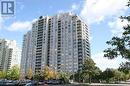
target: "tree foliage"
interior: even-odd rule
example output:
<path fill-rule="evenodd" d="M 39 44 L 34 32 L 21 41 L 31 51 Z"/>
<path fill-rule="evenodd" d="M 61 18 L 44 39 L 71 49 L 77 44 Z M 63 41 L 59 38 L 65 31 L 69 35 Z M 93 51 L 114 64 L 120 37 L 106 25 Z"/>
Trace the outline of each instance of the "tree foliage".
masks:
<path fill-rule="evenodd" d="M 51 68 L 47 66 L 45 66 L 43 70 L 39 73 L 34 75 L 33 78 L 35 80 L 47 80 L 58 79 L 62 80 L 63 83 L 67 83 L 69 81 L 70 75 L 69 73 L 63 72 L 58 72 L 55 70 L 54 70 Z"/>
<path fill-rule="evenodd" d="M 81 71 L 77 71 L 74 75 L 72 74 L 70 78 L 70 79 L 75 81 L 78 82 L 83 82 L 81 81 L 85 78 L 84 77 Z"/>
<path fill-rule="evenodd" d="M 129 79 L 130 79 L 130 73 L 126 74 L 124 72 L 117 69 L 112 69 L 108 68 L 100 74 L 101 78 L 100 77 L 101 81 L 105 81 L 107 83 L 111 83 L 116 82 L 125 81 Z"/>
<path fill-rule="evenodd" d="M 50 71 L 48 66 L 46 66 L 43 71 L 42 70 L 41 77 L 42 75 L 44 79 L 47 80 L 51 77 L 49 75 L 49 71 Z"/>
<path fill-rule="evenodd" d="M 78 82 L 87 82 L 91 83 L 91 81 L 94 82 L 99 82 L 100 78 L 100 75 L 102 71 L 96 66 L 94 65 L 96 65 L 94 61 L 90 58 L 86 58 L 84 61 L 83 68 L 82 66 L 82 71 L 76 71 L 78 72 L 74 74 L 74 80 Z M 70 77 L 73 78 L 73 76 Z"/>
<path fill-rule="evenodd" d="M 68 73 L 63 72 L 59 72 L 58 76 L 60 76 L 58 78 L 64 82 L 62 83 L 68 83 L 70 78 L 70 74 Z"/>
<path fill-rule="evenodd" d="M 6 77 L 6 71 L 0 71 L 0 79 L 5 79 Z"/>
<path fill-rule="evenodd" d="M 36 81 L 43 80 L 43 78 L 40 74 L 36 74 L 33 76 L 33 80 L 38 80 Z"/>
<path fill-rule="evenodd" d="M 121 63 L 119 69 L 117 69 L 125 73 L 126 74 L 128 74 L 130 71 L 130 62 L 124 62 L 126 63 Z"/>
<path fill-rule="evenodd" d="M 27 72 L 27 79 L 32 79 L 33 75 L 32 69 L 30 67 L 29 70 Z"/>
<path fill-rule="evenodd" d="M 45 67 L 41 73 L 41 77 L 42 75 L 44 79 L 47 80 L 51 79 L 55 79 L 59 76 L 56 75 L 58 75 L 56 71 L 52 69 L 47 66 L 45 66 Z"/>
<path fill-rule="evenodd" d="M 104 50 L 104 54 L 105 52 L 104 57 L 106 57 L 110 59 L 116 58 L 117 56 L 121 56 L 123 58 L 130 60 L 130 23 L 128 24 L 127 25 L 123 27 L 123 32 L 121 36 L 122 37 L 118 37 L 116 36 L 111 39 L 111 40 L 106 42 L 107 44 L 111 46 L 111 47 Z M 124 20 L 129 21 L 130 21 L 130 16 L 126 16 L 122 17 L 123 16 L 119 17 L 122 19 L 122 23 Z M 129 0 L 128 5 L 129 7 L 130 5 L 130 0 Z"/>
<path fill-rule="evenodd" d="M 102 80 L 105 80 L 108 84 L 110 80 L 110 79 L 115 76 L 114 75 L 113 69 L 110 69 L 108 68 L 104 71 L 103 71 L 101 75 L 102 75 Z"/>
<path fill-rule="evenodd" d="M 97 66 L 95 70 L 95 75 L 92 76 L 92 82 L 94 82 L 99 83 L 101 79 L 101 74 L 102 72 Z"/>
<path fill-rule="evenodd" d="M 19 78 L 19 67 L 16 65 L 14 66 L 9 70 L 7 72 L 7 77 L 6 75 L 7 79 L 12 80 L 18 80 Z"/>
<path fill-rule="evenodd" d="M 89 83 L 91 83 L 91 80 L 92 76 L 96 75 L 97 72 L 98 74 L 97 67 L 94 65 L 96 65 L 92 59 L 90 58 L 86 58 L 84 62 L 83 67 L 82 75 L 84 79 L 84 80 L 89 79 Z"/>

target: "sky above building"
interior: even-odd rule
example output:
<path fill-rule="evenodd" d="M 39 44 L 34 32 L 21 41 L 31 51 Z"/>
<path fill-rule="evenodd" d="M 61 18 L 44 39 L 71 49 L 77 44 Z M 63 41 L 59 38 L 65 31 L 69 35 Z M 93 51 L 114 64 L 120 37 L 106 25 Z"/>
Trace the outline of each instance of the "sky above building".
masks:
<path fill-rule="evenodd" d="M 119 64 L 122 62 L 127 61 L 123 59 L 119 57 L 119 58 L 112 60 L 107 60 L 109 59 L 103 57 L 103 50 L 107 48 L 106 41 L 110 40 L 112 37 L 113 36 L 120 36 L 122 31 L 122 27 L 128 23 L 127 21 L 121 22 L 122 21 L 118 18 L 121 16 L 126 15 L 130 12 L 130 9 L 126 6 L 127 4 L 127 0 L 15 0 L 15 12 L 14 16 L 0 16 L 0 38 L 4 38 L 12 40 L 16 40 L 20 47 L 22 47 L 22 44 L 23 36 L 27 31 L 31 29 L 31 23 L 38 18 L 40 17 L 38 16 L 51 16 L 55 15 L 59 13 L 69 12 L 73 12 L 80 16 L 87 24 L 89 28 L 90 34 L 89 39 L 90 37 L 91 51 L 91 56 L 95 62 L 97 66 L 104 70 L 107 68 L 118 68 Z"/>

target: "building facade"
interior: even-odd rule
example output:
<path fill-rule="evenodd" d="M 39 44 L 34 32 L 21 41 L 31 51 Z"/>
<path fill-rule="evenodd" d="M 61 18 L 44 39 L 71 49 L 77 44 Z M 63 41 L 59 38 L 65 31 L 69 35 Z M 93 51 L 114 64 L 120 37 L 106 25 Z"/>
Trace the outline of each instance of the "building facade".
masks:
<path fill-rule="evenodd" d="M 34 73 L 34 74 L 39 72 L 47 65 L 51 68 L 57 71 L 72 72 L 72 73 L 82 70 L 82 66 L 85 58 L 90 57 L 90 47 L 88 35 L 88 28 L 87 26 L 81 18 L 76 15 L 71 13 L 62 13 L 51 17 L 43 17 L 41 16 L 37 21 L 33 22 L 32 27 L 31 34 L 30 36 L 32 37 L 27 37 L 28 34 L 29 36 L 29 31 L 26 35 L 26 36 L 28 39 L 24 38 L 23 48 L 22 55 L 22 59 L 27 59 L 31 58 L 33 60 L 30 60 L 32 65 L 32 69 Z M 29 65 L 27 61 L 21 60 L 21 69 L 25 69 L 28 68 L 29 67 L 25 66 L 26 68 L 22 67 L 23 64 L 27 63 L 27 65 Z M 31 56 L 26 55 L 29 54 L 26 50 L 27 50 L 30 49 L 31 51 Z"/>
<path fill-rule="evenodd" d="M 0 70 L 2 71 L 6 71 L 12 67 L 12 66 L 16 65 L 20 66 L 20 61 L 21 53 L 20 49 L 17 44 L 16 41 L 12 40 L 0 39 Z"/>

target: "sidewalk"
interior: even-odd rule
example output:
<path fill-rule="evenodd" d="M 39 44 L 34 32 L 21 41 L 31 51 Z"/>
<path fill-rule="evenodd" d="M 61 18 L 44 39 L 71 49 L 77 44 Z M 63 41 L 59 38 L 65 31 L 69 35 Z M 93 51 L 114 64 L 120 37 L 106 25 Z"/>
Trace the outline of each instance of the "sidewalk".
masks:
<path fill-rule="evenodd" d="M 83 85 L 96 86 L 130 86 L 130 82 L 122 82 L 119 84 L 111 84 L 99 83 L 90 83 L 92 84 L 86 83 L 73 83 L 73 85 L 80 85 L 78 86 L 82 85 L 85 86 Z"/>
<path fill-rule="evenodd" d="M 130 84 L 125 83 L 121 84 L 107 84 L 97 83 L 93 83 L 89 85 L 92 86 L 130 86 Z"/>

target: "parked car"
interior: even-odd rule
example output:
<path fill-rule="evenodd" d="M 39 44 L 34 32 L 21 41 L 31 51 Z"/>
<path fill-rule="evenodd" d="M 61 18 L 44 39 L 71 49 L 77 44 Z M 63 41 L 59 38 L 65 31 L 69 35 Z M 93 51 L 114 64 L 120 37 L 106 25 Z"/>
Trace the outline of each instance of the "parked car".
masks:
<path fill-rule="evenodd" d="M 24 86 L 34 86 L 32 83 L 28 83 Z"/>
<path fill-rule="evenodd" d="M 38 83 L 36 81 L 34 81 L 32 82 L 28 83 L 24 86 L 38 86 Z"/>
<path fill-rule="evenodd" d="M 45 81 L 40 81 L 39 80 L 38 85 L 44 85 L 45 83 Z"/>
<path fill-rule="evenodd" d="M 15 81 L 11 80 L 0 80 L 0 86 L 14 86 L 18 85 Z"/>
<path fill-rule="evenodd" d="M 23 85 L 22 86 L 27 84 L 28 83 L 32 82 L 30 81 L 32 80 L 20 80 L 19 83 L 19 85 Z"/>

